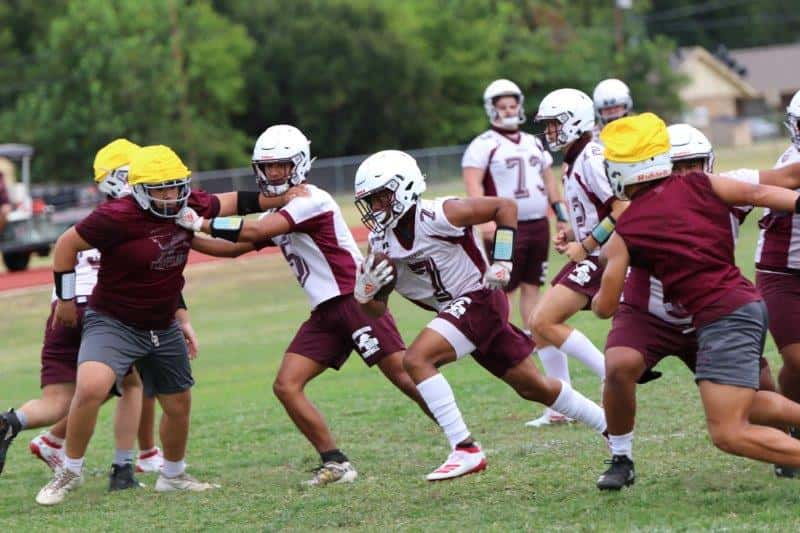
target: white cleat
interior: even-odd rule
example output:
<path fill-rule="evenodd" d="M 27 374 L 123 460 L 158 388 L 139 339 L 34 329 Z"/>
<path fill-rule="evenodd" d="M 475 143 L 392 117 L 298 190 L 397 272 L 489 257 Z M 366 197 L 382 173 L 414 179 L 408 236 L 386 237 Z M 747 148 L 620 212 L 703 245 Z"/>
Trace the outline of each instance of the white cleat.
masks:
<path fill-rule="evenodd" d="M 529 421 L 524 424 L 528 427 L 538 428 L 551 425 L 562 425 L 574 422 L 574 420 L 556 412 L 547 410 L 541 417 Z"/>
<path fill-rule="evenodd" d="M 149 473 L 160 472 L 163 462 L 163 454 L 160 448 L 156 447 L 150 451 L 139 455 L 137 460 L 135 469 L 137 473 Z"/>
<path fill-rule="evenodd" d="M 452 451 L 445 462 L 438 468 L 426 476 L 427 481 L 437 481 L 451 479 L 481 471 L 485 469 L 487 465 L 486 457 L 477 442 L 467 448 L 457 448 Z"/>
<path fill-rule="evenodd" d="M 313 477 L 309 480 L 302 482 L 306 487 L 324 486 L 329 484 L 344 483 L 352 483 L 357 477 L 357 472 L 350 462 L 346 461 L 341 463 L 333 461 L 328 461 L 314 471 Z"/>
<path fill-rule="evenodd" d="M 56 444 L 46 437 L 43 433 L 31 440 L 29 444 L 29 449 L 32 454 L 42 461 L 49 467 L 51 471 L 55 471 L 63 466 L 64 460 L 64 450 L 63 445 Z"/>
<path fill-rule="evenodd" d="M 36 497 L 36 503 L 47 506 L 59 504 L 65 499 L 67 493 L 81 486 L 84 480 L 82 475 L 77 474 L 66 468 L 59 468 L 56 471 L 52 480 L 39 491 Z"/>
<path fill-rule="evenodd" d="M 178 476 L 170 478 L 160 474 L 155 485 L 155 491 L 160 492 L 185 491 L 201 492 L 217 488 L 221 488 L 219 484 L 201 482 L 185 472 Z"/>

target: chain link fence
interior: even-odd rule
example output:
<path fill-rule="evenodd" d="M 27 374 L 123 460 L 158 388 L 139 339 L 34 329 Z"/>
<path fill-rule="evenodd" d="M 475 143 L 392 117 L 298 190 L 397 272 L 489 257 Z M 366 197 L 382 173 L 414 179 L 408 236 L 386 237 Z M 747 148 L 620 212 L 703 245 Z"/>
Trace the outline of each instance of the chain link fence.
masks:
<path fill-rule="evenodd" d="M 356 170 L 360 164 L 368 155 L 351 156 L 319 159 L 314 162 L 307 179 L 308 182 L 318 186 L 333 194 L 341 194 L 352 193 Z M 406 151 L 416 159 L 422 171 L 426 176 L 428 183 L 443 182 L 459 178 L 461 174 L 461 157 L 467 145 L 438 147 Z M 235 190 L 257 190 L 253 169 L 249 167 L 232 169 L 194 172 L 193 177 L 193 185 L 212 193 L 217 193 Z"/>

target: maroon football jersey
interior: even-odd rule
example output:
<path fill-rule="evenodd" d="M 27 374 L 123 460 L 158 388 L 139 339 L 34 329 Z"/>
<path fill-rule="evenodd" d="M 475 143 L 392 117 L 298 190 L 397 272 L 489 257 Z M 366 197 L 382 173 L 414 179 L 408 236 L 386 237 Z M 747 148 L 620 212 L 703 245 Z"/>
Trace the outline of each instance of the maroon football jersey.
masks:
<path fill-rule="evenodd" d="M 182 228 L 169 218 L 161 218 L 141 209 L 132 196 L 110 201 L 99 206 L 75 227 L 79 235 L 87 242 L 102 252 L 98 280 L 88 303 L 92 308 L 109 315 L 128 325 L 142 329 L 166 329 L 173 320 L 180 292 L 184 284 L 183 272 L 194 236 L 193 232 Z M 189 205 L 203 217 L 210 218 L 219 214 L 220 205 L 217 196 L 195 191 L 189 196 Z"/>
<path fill-rule="evenodd" d="M 707 176 L 703 172 L 680 176 L 674 175 L 638 194 L 617 222 L 616 231 L 624 240 L 629 250 L 632 266 L 642 267 L 664 283 L 664 300 L 671 303 L 675 310 L 693 314 L 695 327 L 702 327 L 746 304 L 761 299 L 758 291 L 740 272 L 734 261 L 734 241 L 730 216 L 730 207 L 716 195 Z"/>

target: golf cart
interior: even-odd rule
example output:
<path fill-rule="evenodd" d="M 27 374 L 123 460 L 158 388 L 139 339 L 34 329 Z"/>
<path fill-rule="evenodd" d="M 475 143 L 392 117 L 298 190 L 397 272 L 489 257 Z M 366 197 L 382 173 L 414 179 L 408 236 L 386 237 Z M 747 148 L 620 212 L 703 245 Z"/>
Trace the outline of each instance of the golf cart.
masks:
<path fill-rule="evenodd" d="M 10 271 L 18 271 L 25 270 L 33 253 L 43 256 L 49 255 L 51 246 L 69 225 L 52 221 L 52 210 L 47 208 L 41 200 L 34 202 L 31 196 L 30 162 L 35 150 L 31 146 L 22 144 L 0 144 L 0 157 L 17 164 L 21 169 L 21 182 L 13 184 L 7 191 L 12 204 L 12 210 L 7 219 L 7 223 L 0 237 L 0 248 L 5 266 Z"/>

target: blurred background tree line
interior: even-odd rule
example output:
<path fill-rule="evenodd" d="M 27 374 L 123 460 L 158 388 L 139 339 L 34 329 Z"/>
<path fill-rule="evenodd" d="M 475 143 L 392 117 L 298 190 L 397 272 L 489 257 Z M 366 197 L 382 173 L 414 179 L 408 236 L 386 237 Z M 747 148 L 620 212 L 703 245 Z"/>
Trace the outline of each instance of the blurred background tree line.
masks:
<path fill-rule="evenodd" d="M 312 151 L 317 156 L 349 155 L 391 147 L 412 148 L 465 142 L 487 126 L 481 100 L 484 88 L 493 78 L 508 77 L 523 87 L 529 118 L 534 114 L 540 98 L 552 89 L 568 86 L 590 92 L 603 77 L 620 77 L 631 86 L 637 108 L 673 116 L 681 110 L 677 92 L 681 79 L 669 69 L 676 38 L 681 44 L 714 39 L 736 30 L 739 45 L 769 40 L 769 27 L 743 38 L 736 24 L 710 25 L 694 2 L 634 1 L 634 9 L 615 13 L 613 0 L 146 0 L 5 0 L 0 8 L 0 141 L 32 143 L 39 151 L 33 167 L 38 181 L 85 181 L 96 149 L 121 135 L 143 144 L 163 143 L 173 146 L 195 170 L 245 166 L 255 137 L 271 123 L 297 124 L 313 140 Z M 710 0 L 731 3 L 738 17 L 750 15 L 751 4 L 735 0 Z M 699 19 L 692 32 L 676 22 Z"/>

